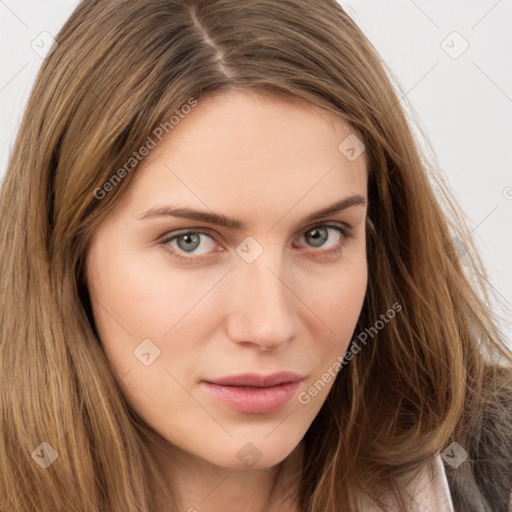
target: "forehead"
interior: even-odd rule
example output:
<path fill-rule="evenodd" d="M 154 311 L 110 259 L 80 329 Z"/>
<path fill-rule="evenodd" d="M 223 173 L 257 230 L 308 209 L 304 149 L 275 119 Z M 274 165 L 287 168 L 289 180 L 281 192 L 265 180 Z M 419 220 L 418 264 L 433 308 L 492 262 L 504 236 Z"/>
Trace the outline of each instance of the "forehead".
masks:
<path fill-rule="evenodd" d="M 350 193 L 366 194 L 366 156 L 364 152 L 354 160 L 348 159 L 338 146 L 355 133 L 344 120 L 325 110 L 295 101 L 265 96 L 251 92 L 231 92 L 203 100 L 172 129 L 138 166 L 135 178 L 126 199 L 135 210 L 180 201 L 185 205 L 206 206 L 216 211 L 236 208 L 240 216 L 255 216 L 255 206 L 261 214 L 263 208 L 274 217 L 300 201 L 302 206 L 315 208 L 333 202 Z"/>

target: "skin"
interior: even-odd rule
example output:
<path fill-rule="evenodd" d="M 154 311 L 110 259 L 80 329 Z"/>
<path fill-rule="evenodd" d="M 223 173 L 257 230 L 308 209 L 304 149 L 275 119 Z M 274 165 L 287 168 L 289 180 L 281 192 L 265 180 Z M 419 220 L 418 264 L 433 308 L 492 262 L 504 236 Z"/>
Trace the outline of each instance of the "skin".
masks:
<path fill-rule="evenodd" d="M 302 461 L 302 438 L 322 406 L 334 379 L 305 405 L 296 398 L 306 391 L 346 352 L 362 307 L 367 284 L 365 233 L 366 205 L 356 205 L 308 224 L 300 219 L 353 193 L 367 198 L 367 164 L 365 152 L 351 162 L 337 147 L 353 130 L 341 119 L 315 106 L 238 91 L 203 99 L 142 161 L 132 183 L 104 222 L 94 231 L 86 256 L 86 275 L 95 320 L 108 361 L 128 403 L 167 443 L 150 446 L 155 460 L 176 490 L 181 510 L 212 512 L 220 510 L 297 510 L 284 493 Z M 209 394 L 200 380 L 251 372 L 267 375 L 280 371 L 292 371 L 305 376 L 292 400 L 276 412 L 256 415 L 234 411 Z M 147 210 L 172 204 L 235 217 L 247 223 L 247 229 L 240 232 L 208 223 L 165 216 L 141 218 Z M 145 338 L 159 348 L 161 354 L 146 367 L 133 353 Z M 236 250 L 248 236 L 253 238 L 264 251 L 250 264 Z M 176 239 L 165 244 L 162 239 L 185 229 L 205 229 L 208 233 L 192 240 Z M 353 236 L 345 240 L 341 253 L 326 253 L 344 239 L 342 233 L 321 226 L 326 223 L 349 227 Z M 260 459 L 250 466 L 237 456 L 244 447 Z M 170 248 L 194 260 L 186 264 L 171 254 Z M 327 238 L 315 242 L 313 227 Z"/>

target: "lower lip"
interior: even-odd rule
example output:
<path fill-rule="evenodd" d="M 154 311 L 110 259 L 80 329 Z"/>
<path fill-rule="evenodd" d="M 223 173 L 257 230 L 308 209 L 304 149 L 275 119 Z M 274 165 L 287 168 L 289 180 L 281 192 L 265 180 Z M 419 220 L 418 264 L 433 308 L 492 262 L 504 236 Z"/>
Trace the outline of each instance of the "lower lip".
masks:
<path fill-rule="evenodd" d="M 277 411 L 291 400 L 301 381 L 297 381 L 264 388 L 232 386 L 220 385 L 207 382 L 203 382 L 211 394 L 234 410 L 244 413 L 253 414 L 268 414 Z"/>

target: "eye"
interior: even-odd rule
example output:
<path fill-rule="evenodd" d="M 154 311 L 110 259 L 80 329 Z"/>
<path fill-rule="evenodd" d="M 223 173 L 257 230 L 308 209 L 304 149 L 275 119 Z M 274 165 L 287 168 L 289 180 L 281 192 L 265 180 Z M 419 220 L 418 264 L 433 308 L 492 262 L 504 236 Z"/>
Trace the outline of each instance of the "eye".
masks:
<path fill-rule="evenodd" d="M 212 243 L 212 247 L 214 247 L 215 243 L 211 236 L 205 231 L 190 230 L 177 234 L 173 235 L 164 239 L 161 243 L 167 246 L 173 255 L 182 261 L 189 262 L 196 258 L 192 257 L 188 257 L 183 254 L 192 253 L 196 255 L 205 253 L 193 253 L 197 247 L 201 245 L 201 237 L 205 237 Z M 174 241 L 176 245 L 172 245 Z"/>
<path fill-rule="evenodd" d="M 348 238 L 348 230 L 342 226 L 332 225 L 320 225 L 312 228 L 305 232 L 303 236 L 307 243 L 313 244 L 311 246 L 316 248 L 320 247 L 324 247 L 325 242 L 330 238 L 332 238 L 331 245 L 327 247 L 327 251 L 331 247 L 335 247 L 339 245 L 340 240 Z M 333 237 L 329 235 L 334 231 L 337 233 L 338 237 Z"/>
<path fill-rule="evenodd" d="M 207 232 L 202 230 L 187 230 L 180 233 L 176 233 L 163 239 L 161 244 L 167 247 L 175 258 L 186 263 L 190 263 L 194 261 L 203 259 L 202 256 L 211 252 L 215 252 L 215 242 L 211 235 Z M 350 228 L 344 225 L 338 225 L 322 224 L 313 227 L 304 232 L 301 238 L 304 238 L 309 246 L 315 248 L 321 248 L 321 250 L 314 250 L 315 255 L 331 255 L 340 254 L 347 240 L 352 236 Z M 201 252 L 195 252 L 197 248 L 201 246 L 201 240 L 203 236 L 208 242 Z M 326 241 L 331 241 L 325 249 Z M 339 236 L 331 236 L 333 232 Z"/>
<path fill-rule="evenodd" d="M 321 247 L 321 250 L 306 251 L 306 256 L 315 258 L 322 257 L 332 257 L 339 258 L 346 243 L 353 235 L 351 229 L 346 225 L 340 225 L 322 224 L 313 227 L 304 232 L 301 238 L 304 238 L 309 246 L 316 248 Z M 326 246 L 325 243 L 330 239 L 330 243 Z M 333 231 L 336 235 L 332 235 Z"/>

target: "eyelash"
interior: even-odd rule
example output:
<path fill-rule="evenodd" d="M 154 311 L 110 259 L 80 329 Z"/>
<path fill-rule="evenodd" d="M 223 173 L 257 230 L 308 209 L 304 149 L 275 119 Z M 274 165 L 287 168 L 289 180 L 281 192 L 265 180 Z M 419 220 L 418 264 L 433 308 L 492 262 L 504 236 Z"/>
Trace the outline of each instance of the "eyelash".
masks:
<path fill-rule="evenodd" d="M 353 235 L 349 227 L 348 226 L 344 226 L 329 224 L 319 224 L 307 229 L 303 234 L 311 231 L 316 228 L 331 228 L 338 231 L 342 234 L 340 241 L 336 245 L 329 249 L 325 250 L 313 251 L 316 252 L 320 252 L 325 255 L 336 255 L 341 253 L 347 242 Z M 177 234 L 164 238 L 161 242 L 173 256 L 182 262 L 189 263 L 203 259 L 202 256 L 192 257 L 183 256 L 183 254 L 176 251 L 168 245 L 171 241 L 181 236 L 189 234 L 203 234 L 213 239 L 210 232 L 199 229 L 192 229 L 188 230 L 185 230 Z"/>

